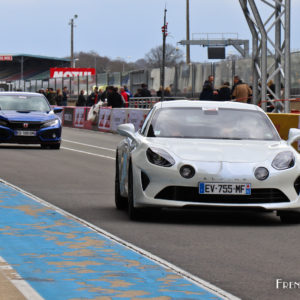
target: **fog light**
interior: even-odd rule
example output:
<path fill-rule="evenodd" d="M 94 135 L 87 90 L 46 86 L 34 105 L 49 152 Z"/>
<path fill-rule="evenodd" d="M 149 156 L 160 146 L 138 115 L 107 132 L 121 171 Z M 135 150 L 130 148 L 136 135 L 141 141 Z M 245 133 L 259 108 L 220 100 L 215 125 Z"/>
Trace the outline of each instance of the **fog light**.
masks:
<path fill-rule="evenodd" d="M 52 136 L 54 138 L 56 138 L 56 134 L 54 132 Z"/>
<path fill-rule="evenodd" d="M 187 179 L 188 179 L 192 178 L 195 174 L 195 170 L 192 166 L 188 165 L 185 165 L 180 168 L 180 172 L 181 176 Z"/>
<path fill-rule="evenodd" d="M 264 167 L 260 167 L 256 169 L 254 174 L 257 179 L 261 181 L 262 181 L 268 178 L 269 174 L 269 171 Z"/>

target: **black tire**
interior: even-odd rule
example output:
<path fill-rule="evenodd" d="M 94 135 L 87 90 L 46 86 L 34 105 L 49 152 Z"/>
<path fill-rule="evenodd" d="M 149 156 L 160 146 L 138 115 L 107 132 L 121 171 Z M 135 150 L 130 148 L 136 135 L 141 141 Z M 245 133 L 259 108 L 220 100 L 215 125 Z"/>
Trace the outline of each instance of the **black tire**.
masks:
<path fill-rule="evenodd" d="M 56 149 L 56 150 L 60 149 L 60 147 L 61 143 L 57 143 L 55 144 L 51 144 L 49 145 L 50 149 Z"/>
<path fill-rule="evenodd" d="M 282 223 L 285 224 L 299 224 L 300 222 L 300 214 L 299 212 L 285 211 L 287 212 L 281 211 L 283 212 L 278 212 L 278 214 L 280 217 Z"/>
<path fill-rule="evenodd" d="M 118 159 L 118 155 L 116 158 L 116 163 L 115 180 L 115 204 L 117 209 L 119 210 L 123 210 L 127 208 L 128 203 L 128 199 L 124 197 L 121 196 L 120 191 L 119 171 Z"/>
<path fill-rule="evenodd" d="M 128 215 L 131 221 L 132 220 L 140 220 L 142 216 L 141 213 L 141 209 L 137 208 L 134 207 L 134 197 L 133 182 L 133 178 L 132 167 L 131 162 L 129 166 L 128 177 Z"/>
<path fill-rule="evenodd" d="M 60 147 L 61 143 L 49 144 L 43 143 L 42 145 L 41 143 L 41 148 L 44 149 L 58 149 L 56 150 L 60 149 Z"/>

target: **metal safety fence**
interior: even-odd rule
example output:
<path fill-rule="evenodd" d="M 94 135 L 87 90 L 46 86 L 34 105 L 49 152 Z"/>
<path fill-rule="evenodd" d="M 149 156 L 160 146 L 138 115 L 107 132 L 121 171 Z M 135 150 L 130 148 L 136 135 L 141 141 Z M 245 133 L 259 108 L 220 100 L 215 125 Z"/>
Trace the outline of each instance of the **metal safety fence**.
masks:
<path fill-rule="evenodd" d="M 111 85 L 118 87 L 126 85 L 133 94 L 140 88 L 142 83 L 146 83 L 153 96 L 155 96 L 160 87 L 160 68 L 137 70 L 129 72 L 123 72 L 103 73 L 91 76 L 68 78 L 52 78 L 44 80 L 17 80 L 9 83 L 11 90 L 20 90 L 30 92 L 34 92 L 41 89 L 52 88 L 55 90 L 62 89 L 65 85 L 68 89 L 71 97 L 75 97 L 79 95 L 80 91 L 84 90 L 85 94 L 89 94 L 93 89 L 96 86 L 103 90 L 106 86 Z M 177 97 L 184 96 L 190 98 L 198 98 L 203 86 L 203 84 L 209 75 L 215 75 L 215 88 L 219 88 L 224 82 L 228 82 L 231 86 L 234 75 L 239 75 L 244 82 L 250 84 L 252 80 L 251 69 L 252 61 L 250 57 L 246 59 L 227 60 L 211 63 L 183 64 L 170 68 L 165 68 L 165 86 L 169 88 L 171 95 Z M 300 52 L 295 52 L 291 54 L 291 95 L 296 98 L 300 98 Z M 268 67 L 270 73 L 272 73 L 271 61 Z"/>

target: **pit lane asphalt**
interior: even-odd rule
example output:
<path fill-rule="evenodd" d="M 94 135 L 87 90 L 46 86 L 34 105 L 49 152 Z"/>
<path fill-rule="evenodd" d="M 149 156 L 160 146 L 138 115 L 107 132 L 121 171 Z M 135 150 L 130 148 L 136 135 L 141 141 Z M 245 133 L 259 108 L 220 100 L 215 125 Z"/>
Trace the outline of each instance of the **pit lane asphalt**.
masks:
<path fill-rule="evenodd" d="M 166 211 L 159 215 L 140 222 L 130 222 L 126 214 L 114 208 L 114 185 L 115 147 L 122 138 L 117 135 L 67 128 L 64 128 L 62 150 L 42 150 L 37 146 L 0 145 L 1 157 L 0 177 L 9 182 L 107 231 L 170 262 L 187 271 L 243 299 L 300 299 L 300 289 L 276 289 L 276 279 L 300 282 L 300 267 L 299 252 L 300 246 L 299 225 L 282 225 L 277 217 L 271 213 L 191 211 Z"/>

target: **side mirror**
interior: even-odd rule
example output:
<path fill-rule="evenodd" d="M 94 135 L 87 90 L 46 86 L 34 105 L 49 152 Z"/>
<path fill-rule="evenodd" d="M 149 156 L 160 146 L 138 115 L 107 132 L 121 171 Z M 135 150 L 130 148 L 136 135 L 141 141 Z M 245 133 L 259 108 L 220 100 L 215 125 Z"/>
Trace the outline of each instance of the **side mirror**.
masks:
<path fill-rule="evenodd" d="M 132 123 L 128 123 L 126 124 L 122 124 L 117 127 L 117 131 L 120 135 L 128 137 L 136 141 L 135 130 L 135 128 L 133 124 Z"/>
<path fill-rule="evenodd" d="M 290 145 L 294 143 L 295 141 L 300 140 L 300 129 L 292 128 L 289 131 L 289 133 L 287 143 Z"/>
<path fill-rule="evenodd" d="M 62 112 L 63 110 L 63 108 L 55 107 L 54 106 L 53 111 L 56 115 L 57 114 Z"/>

